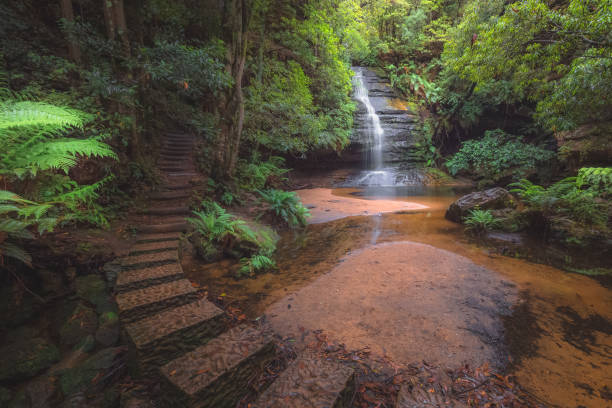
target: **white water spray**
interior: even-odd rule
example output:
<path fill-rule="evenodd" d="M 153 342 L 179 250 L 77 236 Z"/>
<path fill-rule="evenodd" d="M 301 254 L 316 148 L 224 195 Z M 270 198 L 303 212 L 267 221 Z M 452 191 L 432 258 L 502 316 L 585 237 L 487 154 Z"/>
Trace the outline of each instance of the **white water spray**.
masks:
<path fill-rule="evenodd" d="M 384 170 L 383 148 L 384 142 L 384 131 L 381 126 L 379 117 L 370 101 L 368 94 L 368 90 L 364 82 L 364 78 L 361 68 L 355 74 L 353 78 L 353 82 L 355 89 L 355 97 L 365 105 L 367 113 L 366 128 L 366 133 L 369 149 L 366 158 L 364 166 L 367 170 L 358 182 L 358 184 L 377 185 L 392 185 L 393 181 L 390 173 Z"/>

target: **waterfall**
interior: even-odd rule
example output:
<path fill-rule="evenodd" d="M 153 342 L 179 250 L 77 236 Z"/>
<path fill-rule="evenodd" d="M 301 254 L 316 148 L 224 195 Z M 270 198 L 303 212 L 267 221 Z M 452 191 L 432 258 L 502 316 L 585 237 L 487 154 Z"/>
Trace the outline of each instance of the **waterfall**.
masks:
<path fill-rule="evenodd" d="M 358 180 L 358 184 L 373 185 L 393 185 L 393 178 L 391 174 L 384 169 L 383 144 L 384 146 L 384 131 L 380 123 L 380 119 L 370 100 L 367 87 L 365 85 L 362 69 L 358 69 L 353 78 L 353 83 L 355 91 L 355 98 L 361 102 L 365 106 L 367 113 L 365 136 L 367 137 L 367 141 L 368 149 L 364 158 L 364 171 L 361 178 Z"/>

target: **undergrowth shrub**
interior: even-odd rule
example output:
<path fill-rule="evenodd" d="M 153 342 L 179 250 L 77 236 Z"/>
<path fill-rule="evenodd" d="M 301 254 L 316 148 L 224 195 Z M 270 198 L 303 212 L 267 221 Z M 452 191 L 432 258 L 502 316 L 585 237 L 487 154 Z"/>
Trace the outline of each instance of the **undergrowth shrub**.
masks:
<path fill-rule="evenodd" d="M 276 238 L 265 230 L 255 231 L 243 220 L 229 213 L 216 202 L 203 201 L 201 211 L 193 211 L 194 216 L 186 219 L 193 225 L 196 238 L 196 249 L 202 258 L 208 261 L 213 261 L 219 258 L 222 253 L 241 260 L 241 266 L 238 271 L 239 276 L 248 275 L 275 267 L 275 263 L 272 257 L 276 249 Z"/>
<path fill-rule="evenodd" d="M 517 178 L 525 177 L 532 172 L 554 157 L 555 153 L 537 146 L 523 142 L 521 138 L 507 134 L 501 130 L 487 131 L 482 139 L 465 141 L 459 151 L 446 161 L 446 165 L 453 177 L 461 172 L 465 172 L 480 175 L 489 180 L 498 181 L 505 177 L 510 176 Z"/>
<path fill-rule="evenodd" d="M 283 176 L 289 171 L 283 167 L 285 161 L 282 157 L 274 156 L 269 157 L 266 161 L 261 160 L 258 154 L 254 154 L 250 161 L 240 160 L 237 170 L 237 175 L 238 185 L 243 189 L 247 191 L 255 191 L 265 188 L 268 184 L 281 182 L 287 179 Z"/>
<path fill-rule="evenodd" d="M 35 238 L 29 228 L 35 228 L 39 234 L 52 230 L 59 224 L 70 222 L 83 222 L 106 227 L 108 223 L 101 206 L 96 203 L 98 188 L 112 177 L 110 176 L 90 185 L 80 185 L 69 177 L 68 172 L 83 158 L 118 158 L 111 148 L 103 142 L 105 135 L 99 134 L 87 137 L 71 137 L 77 131 L 84 133 L 84 126 L 93 117 L 77 110 L 41 102 L 22 100 L 20 95 L 14 95 L 2 85 L 2 75 L 0 76 L 0 140 L 2 147 L 0 158 L 0 178 L 15 192 L 2 191 L 0 195 L 0 263 L 6 256 L 28 263 L 32 259 L 23 248 L 20 241 Z"/>
<path fill-rule="evenodd" d="M 464 217 L 463 222 L 467 230 L 477 233 L 483 233 L 494 229 L 500 227 L 500 221 L 494 216 L 490 210 L 475 209 L 470 211 L 468 215 Z"/>
<path fill-rule="evenodd" d="M 268 211 L 281 218 L 289 226 L 293 228 L 296 227 L 305 226 L 310 215 L 308 209 L 303 206 L 299 198 L 295 192 L 272 189 L 269 190 L 259 191 L 262 201 L 268 205 Z"/>

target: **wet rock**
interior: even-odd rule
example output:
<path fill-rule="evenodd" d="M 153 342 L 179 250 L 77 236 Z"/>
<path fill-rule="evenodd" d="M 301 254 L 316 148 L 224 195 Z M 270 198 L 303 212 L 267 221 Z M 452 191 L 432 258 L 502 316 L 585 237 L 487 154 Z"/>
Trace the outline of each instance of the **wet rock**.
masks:
<path fill-rule="evenodd" d="M 101 350 L 77 366 L 71 369 L 64 370 L 60 378 L 60 384 L 63 394 L 70 396 L 79 392 L 96 392 L 103 388 L 103 386 L 117 376 L 121 375 L 125 364 L 123 360 L 125 348 L 121 347 L 109 348 Z"/>
<path fill-rule="evenodd" d="M 56 378 L 46 376 L 41 378 L 36 379 L 28 384 L 24 389 L 19 392 L 9 406 L 9 408 L 49 408 L 55 405 L 53 402 L 58 398 L 58 389 L 56 383 Z"/>
<path fill-rule="evenodd" d="M 114 260 L 105 264 L 102 269 L 105 275 L 105 278 L 110 287 L 114 287 L 118 275 L 121 270 L 121 264 L 118 260 Z"/>
<path fill-rule="evenodd" d="M 3 299 L 0 303 L 0 316 L 3 316 L 0 325 L 4 326 L 13 327 L 18 326 L 26 322 L 36 315 L 42 309 L 42 303 L 38 300 L 28 293 L 24 293 L 22 289 L 15 285 L 0 287 L 0 299 Z"/>
<path fill-rule="evenodd" d="M 86 337 L 95 333 L 97 326 L 98 319 L 94 310 L 81 303 L 79 303 L 73 311 L 71 315 L 63 325 L 60 330 L 60 335 L 61 343 L 65 345 L 72 346 L 79 343 Z"/>
<path fill-rule="evenodd" d="M 18 380 L 30 378 L 49 367 L 54 363 L 59 361 L 60 355 L 59 351 L 56 346 L 41 338 L 33 338 L 29 339 L 23 339 L 16 343 L 11 344 L 0 349 L 0 381 L 7 380 Z"/>
<path fill-rule="evenodd" d="M 113 312 L 106 312 L 100 316 L 100 324 L 96 333 L 95 338 L 98 343 L 105 347 L 109 347 L 115 345 L 119 338 L 120 327 L 119 326 L 119 319 L 117 314 Z"/>
<path fill-rule="evenodd" d="M 94 305 L 95 305 L 97 313 L 104 313 L 110 311 L 115 311 L 116 307 L 113 302 L 107 291 L 106 284 L 100 276 L 96 275 L 88 275 L 86 276 L 76 278 L 75 283 L 75 288 L 78 296 L 82 299 Z"/>
<path fill-rule="evenodd" d="M 62 275 L 59 273 L 47 270 L 37 270 L 36 273 L 37 278 L 40 283 L 41 291 L 41 296 L 51 296 L 56 295 L 62 293 L 65 289 L 64 281 Z"/>
<path fill-rule="evenodd" d="M 454 202 L 451 205 L 447 211 L 445 217 L 452 221 L 460 223 L 465 216 L 469 214 L 470 211 L 477 208 L 483 209 L 498 209 L 515 206 L 513 198 L 507 190 L 499 187 L 496 187 L 483 191 L 476 192 L 465 195 Z"/>
<path fill-rule="evenodd" d="M 0 387 L 0 407 L 5 407 L 12 398 L 12 393 L 9 389 L 4 387 Z"/>
<path fill-rule="evenodd" d="M 90 334 L 81 340 L 74 348 L 74 350 L 83 353 L 88 353 L 92 351 L 95 347 L 95 340 L 94 336 Z"/>

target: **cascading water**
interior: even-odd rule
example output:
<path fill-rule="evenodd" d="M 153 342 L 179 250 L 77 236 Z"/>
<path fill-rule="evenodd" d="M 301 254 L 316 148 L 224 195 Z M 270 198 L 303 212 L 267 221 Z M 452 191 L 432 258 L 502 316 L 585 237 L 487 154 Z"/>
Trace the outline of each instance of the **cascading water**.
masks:
<path fill-rule="evenodd" d="M 389 185 L 393 185 L 393 177 L 391 173 L 385 170 L 384 165 L 383 149 L 384 141 L 384 131 L 380 123 L 380 119 L 370 101 L 367 87 L 365 86 L 363 73 L 361 69 L 358 69 L 353 78 L 353 83 L 355 91 L 355 98 L 364 104 L 367 112 L 365 135 L 367 139 L 368 150 L 365 156 L 364 165 L 365 170 L 356 184 L 365 185 L 377 185 L 382 186 Z"/>

